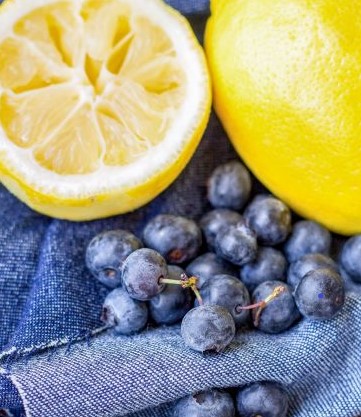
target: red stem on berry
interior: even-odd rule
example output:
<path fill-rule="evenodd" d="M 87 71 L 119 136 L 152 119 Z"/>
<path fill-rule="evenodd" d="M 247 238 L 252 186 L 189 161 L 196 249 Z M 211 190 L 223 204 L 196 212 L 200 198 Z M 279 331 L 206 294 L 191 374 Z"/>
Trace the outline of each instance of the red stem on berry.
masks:
<path fill-rule="evenodd" d="M 180 275 L 180 280 L 164 278 L 162 277 L 159 279 L 159 283 L 162 284 L 181 285 L 183 289 L 184 288 L 191 288 L 191 289 L 194 293 L 200 305 L 204 304 L 197 286 L 198 278 L 194 276 L 189 277 L 185 274 L 184 273 Z"/>
<path fill-rule="evenodd" d="M 244 310 L 248 310 L 257 308 L 257 310 L 254 319 L 254 325 L 257 327 L 259 324 L 260 317 L 262 312 L 267 305 L 285 291 L 285 287 L 283 286 L 277 286 L 269 296 L 259 302 L 247 306 L 243 306 L 239 305 L 236 308 L 236 312 L 239 313 L 243 311 Z"/>

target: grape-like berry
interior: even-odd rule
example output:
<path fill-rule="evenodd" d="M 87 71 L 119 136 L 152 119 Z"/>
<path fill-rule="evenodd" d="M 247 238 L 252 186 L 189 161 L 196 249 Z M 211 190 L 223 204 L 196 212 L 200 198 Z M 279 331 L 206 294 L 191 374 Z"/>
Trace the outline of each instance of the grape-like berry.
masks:
<path fill-rule="evenodd" d="M 164 289 L 164 285 L 161 281 L 162 278 L 166 278 L 168 275 L 168 270 L 166 262 L 162 256 L 157 252 L 151 249 L 145 248 L 136 251 L 129 255 L 123 264 L 122 273 L 124 287 L 132 298 L 140 300 L 148 300 L 160 293 Z"/>

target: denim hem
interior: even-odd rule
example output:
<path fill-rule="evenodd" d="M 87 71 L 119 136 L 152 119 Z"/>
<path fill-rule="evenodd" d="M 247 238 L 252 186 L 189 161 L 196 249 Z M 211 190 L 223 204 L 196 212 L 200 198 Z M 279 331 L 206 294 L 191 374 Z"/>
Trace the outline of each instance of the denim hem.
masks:
<path fill-rule="evenodd" d="M 102 327 L 95 329 L 84 334 L 84 333 L 77 336 L 71 337 L 66 337 L 61 339 L 57 339 L 46 343 L 43 343 L 25 348 L 18 348 L 14 346 L 0 353 L 0 365 L 5 359 L 4 368 L 0 368 L 0 374 L 2 369 L 8 370 L 11 365 L 11 362 L 14 360 L 20 359 L 21 356 L 25 356 L 32 355 L 37 353 L 41 353 L 44 349 L 56 348 L 68 345 L 69 347 L 75 343 L 84 340 L 88 340 L 90 343 L 90 338 L 96 336 L 104 331 L 108 330 L 109 326 L 102 326 Z"/>

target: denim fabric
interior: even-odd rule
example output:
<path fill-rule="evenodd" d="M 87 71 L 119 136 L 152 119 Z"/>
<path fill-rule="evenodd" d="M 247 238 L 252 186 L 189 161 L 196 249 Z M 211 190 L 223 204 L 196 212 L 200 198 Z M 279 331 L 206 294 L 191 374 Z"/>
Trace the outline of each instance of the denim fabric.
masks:
<path fill-rule="evenodd" d="M 184 347 L 179 332 L 179 327 L 152 329 L 133 337 L 115 337 L 107 332 L 92 339 L 89 344 L 85 341 L 75 344 L 70 348 L 64 347 L 32 357 L 25 362 L 19 361 L 12 366 L 11 378 L 21 390 L 28 415 L 33 417 L 94 416 L 110 417 L 127 415 L 130 411 L 148 409 L 137 416 L 171 416 L 171 405 L 162 405 L 161 410 L 148 408 L 176 399 L 192 392 L 214 387 L 229 387 L 259 380 L 276 380 L 286 385 L 291 397 L 291 417 L 356 417 L 361 410 L 361 368 L 360 363 L 361 329 L 361 299 L 350 295 L 343 312 L 333 320 L 322 322 L 303 320 L 290 331 L 279 335 L 270 336 L 256 332 L 239 332 L 236 339 L 224 353 L 203 355 Z"/>
<path fill-rule="evenodd" d="M 199 14 L 205 14 L 209 12 L 209 0 L 166 0 L 166 3 L 176 8 L 184 14 L 190 15 Z"/>
<path fill-rule="evenodd" d="M 133 417 L 171 417 L 171 401 L 192 392 L 212 387 L 230 387 L 262 379 L 282 381 L 290 391 L 291 415 L 302 417 L 355 417 L 361 414 L 361 285 L 351 284 L 346 307 L 334 320 L 321 323 L 303 321 L 290 331 L 280 336 L 267 336 L 257 332 L 241 333 L 227 351 L 219 355 L 202 355 L 185 348 L 179 336 L 179 327 L 151 329 L 135 337 L 112 337 L 102 326 L 99 317 L 102 302 L 107 292 L 88 272 L 84 264 L 84 252 L 89 241 L 97 232 L 119 228 L 130 229 L 139 236 L 146 222 L 158 213 L 176 213 L 197 219 L 208 207 L 205 196 L 207 177 L 215 166 L 236 156 L 215 116 L 212 116 L 205 136 L 195 156 L 176 182 L 150 204 L 130 214 L 86 223 L 76 223 L 51 219 L 33 212 L 0 186 L 0 369 L 0 407 L 16 409 L 15 417 L 23 415 L 22 406 L 29 417 L 94 417 L 114 417 L 129 413 Z M 206 1 L 169 0 L 170 4 L 189 14 L 207 13 L 208 5 Z M 191 20 L 200 38 L 203 31 L 203 22 L 196 16 Z M 262 188 L 256 183 L 255 190 Z"/>

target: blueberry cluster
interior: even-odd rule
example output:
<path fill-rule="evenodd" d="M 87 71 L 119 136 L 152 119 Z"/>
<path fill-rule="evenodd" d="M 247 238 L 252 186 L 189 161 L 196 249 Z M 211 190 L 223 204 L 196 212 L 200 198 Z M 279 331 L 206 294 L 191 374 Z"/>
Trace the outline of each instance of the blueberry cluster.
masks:
<path fill-rule="evenodd" d="M 344 283 L 339 267 L 356 282 L 361 283 L 361 235 L 348 240 L 342 250 L 339 266 L 330 256 L 332 234 L 317 222 L 303 220 L 292 223 L 292 213 L 283 202 L 271 195 L 260 194 L 251 199 L 252 186 L 250 174 L 238 160 L 217 167 L 208 181 L 208 199 L 213 208 L 201 217 L 198 222 L 179 216 L 164 214 L 152 218 L 144 229 L 142 241 L 128 231 L 120 230 L 110 231 L 99 234 L 89 243 L 86 254 L 86 264 L 94 276 L 103 284 L 112 289 L 104 301 L 102 319 L 108 325 L 114 327 L 115 333 L 128 335 L 141 331 L 149 322 L 160 325 L 170 325 L 181 321 L 181 334 L 185 344 L 193 350 L 201 352 L 221 352 L 232 342 L 238 329 L 246 330 L 251 326 L 263 332 L 275 334 L 287 330 L 302 317 L 315 320 L 323 320 L 333 318 L 343 306 L 345 297 Z M 245 387 L 237 394 L 237 408 L 241 416 L 267 415 L 284 416 L 288 407 L 283 390 L 273 384 L 264 382 Z M 235 410 L 230 394 L 210 390 L 184 399 L 178 405 L 175 416 L 200 417 L 207 415 L 207 409 L 223 409 L 221 413 L 214 416 L 234 416 Z M 270 411 L 258 408 L 262 403 L 270 405 Z M 262 395 L 271 399 L 261 402 Z"/>
<path fill-rule="evenodd" d="M 234 417 L 237 411 L 239 416 L 244 417 L 255 417 L 259 416 L 270 417 L 286 417 L 288 409 L 288 400 L 286 392 L 279 384 L 267 381 L 263 381 L 244 386 L 236 390 L 233 397 L 230 392 L 217 390 L 213 390 L 202 392 L 183 398 L 175 405 L 173 417 Z"/>

